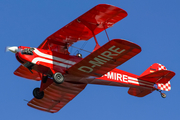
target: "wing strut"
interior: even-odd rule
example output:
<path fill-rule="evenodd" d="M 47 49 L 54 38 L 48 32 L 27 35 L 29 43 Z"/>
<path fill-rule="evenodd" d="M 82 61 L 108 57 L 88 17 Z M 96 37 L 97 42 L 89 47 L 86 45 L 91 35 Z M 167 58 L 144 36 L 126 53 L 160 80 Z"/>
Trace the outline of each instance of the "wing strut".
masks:
<path fill-rule="evenodd" d="M 98 22 L 97 24 L 85 21 L 86 20 L 81 19 L 77 19 L 77 21 L 82 23 L 83 24 L 92 32 L 94 39 L 96 43 L 96 45 L 93 51 L 98 50 L 96 49 L 100 48 L 100 45 L 99 45 L 96 37 L 94 31 L 97 27 L 98 26 L 99 26 Z"/>
<path fill-rule="evenodd" d="M 96 45 L 93 51 L 93 52 L 97 50 L 99 47 L 100 49 L 100 46 L 97 41 L 96 37 L 93 31 L 92 31 L 94 39 L 95 39 Z"/>
<path fill-rule="evenodd" d="M 100 49 L 100 45 L 99 45 L 96 37 L 94 32 L 97 27 L 98 26 L 99 26 L 98 22 L 97 24 L 89 22 L 88 22 L 84 20 L 77 19 L 77 21 L 82 23 L 83 24 L 92 32 L 94 39 L 96 43 L 96 45 L 93 51 L 93 52 L 97 50 L 99 47 Z M 108 39 L 109 42 L 110 40 L 106 30 L 105 25 L 104 28 L 106 35 Z"/>
<path fill-rule="evenodd" d="M 108 39 L 108 41 L 110 41 L 109 37 L 105 28 L 105 25 L 104 28 L 106 35 Z"/>

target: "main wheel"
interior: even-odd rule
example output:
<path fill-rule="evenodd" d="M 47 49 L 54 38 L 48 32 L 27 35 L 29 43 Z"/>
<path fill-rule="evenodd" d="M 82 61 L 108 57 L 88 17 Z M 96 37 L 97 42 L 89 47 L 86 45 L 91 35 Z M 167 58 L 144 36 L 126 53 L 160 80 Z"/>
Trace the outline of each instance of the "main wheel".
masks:
<path fill-rule="evenodd" d="M 64 78 L 62 74 L 58 72 L 57 72 L 53 75 L 53 79 L 56 84 L 62 84 L 64 82 Z"/>
<path fill-rule="evenodd" d="M 161 97 L 164 98 L 166 98 L 166 94 L 165 93 L 161 93 Z"/>
<path fill-rule="evenodd" d="M 33 91 L 33 96 L 37 99 L 42 99 L 44 96 L 44 92 L 39 90 L 41 89 L 39 88 L 35 88 Z"/>

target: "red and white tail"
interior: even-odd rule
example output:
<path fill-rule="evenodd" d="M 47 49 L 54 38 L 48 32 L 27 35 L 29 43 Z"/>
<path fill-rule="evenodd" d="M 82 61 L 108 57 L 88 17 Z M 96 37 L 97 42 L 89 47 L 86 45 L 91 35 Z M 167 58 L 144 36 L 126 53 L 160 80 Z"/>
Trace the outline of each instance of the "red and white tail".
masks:
<path fill-rule="evenodd" d="M 170 91 L 171 89 L 171 87 L 170 82 L 171 78 L 176 74 L 172 71 L 167 70 L 165 66 L 161 64 L 155 63 L 152 65 L 139 76 L 138 79 L 141 80 L 151 82 L 155 84 L 155 88 L 160 89 L 158 90 Z M 130 87 L 128 91 L 129 94 L 135 96 L 139 97 L 143 97 L 149 94 L 154 91 L 154 90 L 142 88 L 136 88 Z"/>
<path fill-rule="evenodd" d="M 170 80 L 169 82 L 165 84 L 157 83 L 156 82 L 157 86 L 157 89 L 166 91 L 170 91 L 171 89 Z"/>
<path fill-rule="evenodd" d="M 143 76 L 144 76 L 151 73 L 162 70 L 167 70 L 167 69 L 164 65 L 157 63 L 155 63 L 152 65 L 141 74 L 140 77 Z"/>
<path fill-rule="evenodd" d="M 157 63 L 155 63 L 152 65 L 146 70 L 141 74 L 139 78 L 145 79 L 146 78 L 150 78 L 150 76 L 158 77 L 155 75 L 159 75 L 165 73 L 167 72 L 164 72 L 160 73 L 160 71 L 167 70 L 165 66 L 161 64 Z M 165 83 L 161 83 L 162 80 L 155 82 L 157 86 L 157 89 L 166 91 L 170 91 L 171 89 L 170 81 L 169 81 L 175 74 L 171 72 L 172 73 L 167 73 L 167 79 L 166 77 L 167 81 Z M 164 76 L 163 75 L 160 79 L 162 78 L 163 79 Z M 149 81 L 154 80 L 152 80 L 153 78 Z M 153 73 L 155 74 L 152 74 Z"/>

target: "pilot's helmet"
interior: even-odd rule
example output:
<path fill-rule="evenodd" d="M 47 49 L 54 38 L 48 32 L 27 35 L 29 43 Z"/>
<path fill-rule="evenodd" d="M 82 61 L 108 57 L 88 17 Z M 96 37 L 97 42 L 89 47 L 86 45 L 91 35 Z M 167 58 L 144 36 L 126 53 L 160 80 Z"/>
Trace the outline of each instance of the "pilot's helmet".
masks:
<path fill-rule="evenodd" d="M 82 58 L 82 54 L 78 53 L 75 55 L 79 57 Z"/>

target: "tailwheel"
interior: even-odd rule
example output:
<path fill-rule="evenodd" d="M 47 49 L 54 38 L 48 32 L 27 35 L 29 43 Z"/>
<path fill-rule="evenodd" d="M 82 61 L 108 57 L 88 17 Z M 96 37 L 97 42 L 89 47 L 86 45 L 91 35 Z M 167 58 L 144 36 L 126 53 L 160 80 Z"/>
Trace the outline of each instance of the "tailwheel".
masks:
<path fill-rule="evenodd" d="M 164 98 L 166 98 L 166 94 L 165 93 L 161 93 L 161 97 Z"/>
<path fill-rule="evenodd" d="M 35 88 L 33 91 L 33 96 L 37 99 L 42 99 L 44 96 L 44 92 L 39 90 L 41 89 L 39 88 Z"/>
<path fill-rule="evenodd" d="M 57 71 L 54 75 L 53 73 L 53 79 L 56 84 L 62 84 L 64 82 L 64 78 L 62 74 L 58 72 Z"/>

